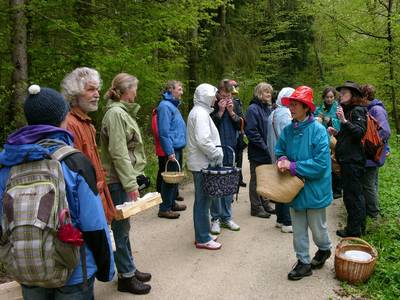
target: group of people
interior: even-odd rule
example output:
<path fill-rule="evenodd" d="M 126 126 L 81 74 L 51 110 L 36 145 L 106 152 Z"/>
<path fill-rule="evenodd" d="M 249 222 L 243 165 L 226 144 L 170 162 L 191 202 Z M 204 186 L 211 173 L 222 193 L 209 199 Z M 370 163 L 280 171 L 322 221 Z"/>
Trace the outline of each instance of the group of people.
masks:
<path fill-rule="evenodd" d="M 179 194 L 178 184 L 165 183 L 161 175 L 165 168 L 173 172 L 183 165 L 183 148 L 187 148 L 187 167 L 192 172 L 195 191 L 193 213 L 195 248 L 217 251 L 222 246 L 217 240 L 222 227 L 237 232 L 241 228 L 232 218 L 233 195 L 213 199 L 203 191 L 203 177 L 200 171 L 210 166 L 231 166 L 241 162 L 244 145 L 243 136 L 247 136 L 250 167 L 249 195 L 251 216 L 267 218 L 276 213 L 276 226 L 284 233 L 293 233 L 293 243 L 298 261 L 288 275 L 289 280 L 297 280 L 312 274 L 312 269 L 320 268 L 331 255 L 331 246 L 326 223 L 326 208 L 333 200 L 332 181 L 335 196 L 343 196 L 348 216 L 346 228 L 336 231 L 339 236 L 359 236 L 364 233 L 366 213 L 375 219 L 379 213 L 377 193 L 377 174 L 385 159 L 388 151 L 383 154 L 379 162 L 366 159 L 361 141 L 366 131 L 368 113 L 377 119 L 381 127 L 381 138 L 387 143 L 390 133 L 386 112 L 381 101 L 374 98 L 374 88 L 370 85 L 359 86 L 353 82 L 346 82 L 342 87 L 324 89 L 322 104 L 316 109 L 312 88 L 306 86 L 282 88 L 274 102 L 272 85 L 264 82 L 257 85 L 246 114 L 242 112 L 242 104 L 237 95 L 238 84 L 235 80 L 223 79 L 217 87 L 206 83 L 198 85 L 193 96 L 193 106 L 185 123 L 179 108 L 183 93 L 183 83 L 175 80 L 168 81 L 153 115 L 152 124 L 159 165 L 157 188 L 163 200 L 159 207 L 158 218 L 177 219 L 187 206 L 176 202 L 184 200 Z M 61 162 L 65 183 L 66 196 L 73 224 L 84 234 L 84 255 L 63 287 L 49 288 L 21 283 L 24 299 L 62 299 L 74 296 L 78 299 L 92 299 L 94 279 L 109 281 L 114 277 L 114 262 L 118 273 L 118 291 L 139 294 L 149 294 L 151 274 L 139 271 L 136 266 L 129 237 L 131 224 L 129 219 L 117 220 L 115 206 L 138 199 L 140 190 L 149 183 L 145 175 L 146 159 L 141 131 L 135 117 L 141 106 L 135 102 L 138 83 L 137 77 L 122 72 L 113 79 L 104 97 L 108 101 L 100 130 L 101 150 L 100 154 L 96 142 L 96 130 L 88 114 L 98 109 L 102 82 L 99 73 L 94 69 L 84 67 L 76 69 L 66 76 L 61 84 L 61 93 L 49 88 L 31 86 L 24 104 L 24 111 L 28 125 L 10 135 L 0 155 L 0 193 L 2 202 L 8 189 L 9 172 L 14 166 L 27 162 L 46 159 L 64 145 L 70 145 L 81 150 L 65 157 Z M 304 187 L 289 205 L 276 203 L 274 209 L 268 198 L 264 199 L 256 193 L 256 167 L 260 165 L 276 163 L 278 170 L 304 179 Z M 335 156 L 340 166 L 340 174 L 331 174 L 330 136 L 336 136 Z M 309 253 L 308 227 L 319 250 L 311 260 Z M 340 91 L 340 102 L 336 100 Z"/>

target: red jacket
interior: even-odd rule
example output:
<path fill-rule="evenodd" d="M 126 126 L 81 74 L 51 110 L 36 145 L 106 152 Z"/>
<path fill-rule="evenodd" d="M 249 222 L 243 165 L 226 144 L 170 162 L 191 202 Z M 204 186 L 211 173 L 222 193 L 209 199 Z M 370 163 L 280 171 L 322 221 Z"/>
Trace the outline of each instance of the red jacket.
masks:
<path fill-rule="evenodd" d="M 72 107 L 67 117 L 67 128 L 74 136 L 74 146 L 85 154 L 89 159 L 91 161 L 96 173 L 97 184 L 97 188 L 101 197 L 103 206 L 107 221 L 110 224 L 113 219 L 114 219 L 116 212 L 105 178 L 106 178 L 105 172 L 102 166 L 95 138 L 96 130 L 91 121 L 91 118 L 78 107 Z"/>

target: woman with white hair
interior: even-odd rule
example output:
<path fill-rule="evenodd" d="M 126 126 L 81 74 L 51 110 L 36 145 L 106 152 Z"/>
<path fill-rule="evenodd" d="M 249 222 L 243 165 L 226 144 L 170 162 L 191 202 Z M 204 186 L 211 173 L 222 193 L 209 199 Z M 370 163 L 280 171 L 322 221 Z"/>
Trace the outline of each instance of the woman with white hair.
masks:
<path fill-rule="evenodd" d="M 276 143 L 279 138 L 282 131 L 287 125 L 291 124 L 292 118 L 290 111 L 288 107 L 282 105 L 282 97 L 290 97 L 294 90 L 295 89 L 288 87 L 284 87 L 279 93 L 277 98 L 276 103 L 277 108 L 272 112 L 268 119 L 268 131 L 267 142 L 269 153 L 271 157 L 272 163 L 276 163 L 275 149 Z M 275 207 L 277 219 L 275 227 L 280 228 L 283 233 L 289 233 L 293 232 L 291 219 L 290 214 L 289 205 L 286 204 L 276 203 Z"/>

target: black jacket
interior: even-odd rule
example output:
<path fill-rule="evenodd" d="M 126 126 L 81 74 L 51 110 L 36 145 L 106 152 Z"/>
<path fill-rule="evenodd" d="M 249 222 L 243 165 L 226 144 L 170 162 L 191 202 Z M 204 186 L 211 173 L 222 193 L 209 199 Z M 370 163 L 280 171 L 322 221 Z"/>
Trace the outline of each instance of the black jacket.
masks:
<path fill-rule="evenodd" d="M 363 106 L 344 105 L 343 108 L 345 114 L 345 118 L 349 121 L 346 124 L 341 123 L 341 128 L 337 136 L 337 143 L 335 148 L 336 158 L 339 164 L 356 164 L 365 165 L 366 159 L 363 147 L 361 141 L 366 132 L 367 126 L 367 108 Z"/>

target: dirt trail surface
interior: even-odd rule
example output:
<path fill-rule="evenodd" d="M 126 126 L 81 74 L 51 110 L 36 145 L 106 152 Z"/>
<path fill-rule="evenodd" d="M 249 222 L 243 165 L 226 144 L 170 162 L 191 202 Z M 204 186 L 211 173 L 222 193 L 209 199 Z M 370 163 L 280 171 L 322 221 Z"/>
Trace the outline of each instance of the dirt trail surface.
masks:
<path fill-rule="evenodd" d="M 282 233 L 275 226 L 276 216 L 266 219 L 251 217 L 249 211 L 248 189 L 241 188 L 238 202 L 233 203 L 233 219 L 242 227 L 238 233 L 223 229 L 219 238 L 223 248 L 217 251 L 202 250 L 194 248 L 193 209 L 194 194 L 192 182 L 182 187 L 181 194 L 185 199 L 184 203 L 189 206 L 177 220 L 160 219 L 156 216 L 158 208 L 153 208 L 131 218 L 132 229 L 131 238 L 136 264 L 141 271 L 151 272 L 153 277 L 151 281 L 152 289 L 149 295 L 139 296 L 118 292 L 116 279 L 110 283 L 95 282 L 95 298 L 100 300 L 111 299 L 227 299 L 231 300 L 242 299 L 272 299 L 276 300 L 305 299 L 338 299 L 333 289 L 338 289 L 340 283 L 334 278 L 333 263 L 333 254 L 322 269 L 314 271 L 313 275 L 294 282 L 287 280 L 287 274 L 291 269 L 296 260 L 292 244 L 292 234 Z M 335 200 L 328 210 L 328 223 L 331 238 L 334 248 L 338 241 L 334 233 L 337 228 L 341 200 Z M 250 181 L 247 158 L 244 164 L 244 174 L 246 182 Z M 311 241 L 310 256 L 317 250 Z"/>

